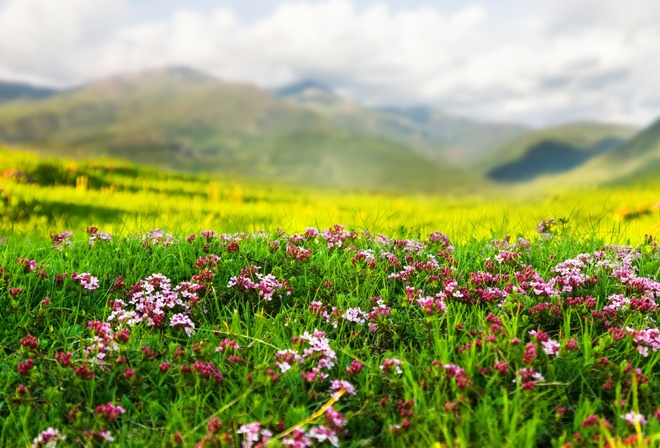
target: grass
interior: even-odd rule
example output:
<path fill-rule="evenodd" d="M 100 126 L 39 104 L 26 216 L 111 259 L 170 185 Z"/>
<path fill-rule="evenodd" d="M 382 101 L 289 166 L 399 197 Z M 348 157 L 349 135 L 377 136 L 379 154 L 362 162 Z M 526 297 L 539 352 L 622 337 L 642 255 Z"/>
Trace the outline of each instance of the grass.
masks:
<path fill-rule="evenodd" d="M 4 369 L 0 375 L 1 444 L 27 445 L 49 426 L 66 437 L 65 444 L 94 444 L 110 433 L 116 444 L 127 446 L 169 446 L 173 445 L 234 446 L 246 440 L 249 424 L 256 422 L 271 433 L 271 444 L 308 438 L 320 446 L 329 445 L 311 437 L 323 428 L 343 446 L 600 446 L 608 437 L 620 441 L 640 434 L 639 446 L 656 446 L 660 432 L 656 343 L 631 332 L 654 328 L 659 290 L 660 250 L 650 243 L 633 248 L 606 247 L 597 239 L 572 239 L 572 230 L 557 231 L 551 239 L 479 241 L 452 246 L 440 233 L 421 240 L 378 237 L 334 227 L 317 234 L 197 234 L 194 239 L 171 238 L 162 232 L 93 243 L 81 238 L 55 246 L 8 241 L 0 250 L 2 268 L 0 330 Z M 158 312 L 136 322 L 122 321 L 122 312 L 136 311 L 130 300 L 154 303 L 165 314 L 159 325 Z M 582 253 L 592 254 L 578 272 L 552 269 Z M 158 304 L 152 288 L 180 300 L 172 309 Z M 618 295 L 648 298 L 607 311 Z M 642 414 L 647 423 L 636 427 L 620 416 Z M 192 323 L 171 326 L 174 314 L 185 315 Z M 563 280 L 574 286 L 573 292 L 560 292 Z M 154 278 L 157 273 L 171 280 L 171 288 Z M 556 350 L 546 352 L 548 341 L 556 342 Z M 184 296 L 175 284 L 193 292 Z M 597 276 L 597 282 L 586 281 L 584 275 Z"/>
<path fill-rule="evenodd" d="M 465 241 L 505 235 L 532 236 L 537 223 L 546 218 L 569 218 L 580 232 L 597 235 L 605 239 L 619 238 L 622 243 L 648 234 L 658 236 L 659 211 L 658 180 L 650 179 L 643 183 L 568 190 L 557 186 L 553 194 L 532 194 L 521 189 L 517 198 L 503 197 L 498 189 L 486 195 L 391 195 L 347 190 L 313 189 L 291 185 L 272 185 L 248 179 L 240 181 L 220 177 L 198 176 L 156 170 L 110 160 L 66 161 L 47 159 L 16 151 L 0 150 L 0 162 L 4 176 L 0 181 L 0 235 L 47 236 L 50 232 L 73 231 L 79 234 L 92 224 L 123 236 L 156 228 L 165 228 L 178 233 L 193 232 L 203 227 L 223 232 L 274 230 L 279 226 L 290 232 L 303 231 L 308 225 L 325 228 L 339 221 L 353 228 L 396 234 L 400 228 L 413 229 L 419 237 L 440 228 L 454 240 Z"/>
<path fill-rule="evenodd" d="M 660 249 L 654 240 L 658 223 L 656 181 L 505 201 L 496 198 L 397 196 L 316 190 L 162 172 L 113 161 L 66 162 L 3 150 L 2 208 L 3 218 L 0 252 L 0 446 L 22 446 L 60 440 L 59 445 L 176 446 L 305 445 L 470 447 L 475 446 L 658 446 L 660 432 L 658 300 L 660 296 Z"/>

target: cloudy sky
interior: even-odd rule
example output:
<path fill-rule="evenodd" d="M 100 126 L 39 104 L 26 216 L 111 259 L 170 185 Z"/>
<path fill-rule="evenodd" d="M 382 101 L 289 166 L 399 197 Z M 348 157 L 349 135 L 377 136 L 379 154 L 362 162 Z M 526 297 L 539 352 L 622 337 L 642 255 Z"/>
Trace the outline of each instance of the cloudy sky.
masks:
<path fill-rule="evenodd" d="M 0 0 L 0 78 L 69 87 L 96 77 L 169 65 L 186 65 L 227 80 L 253 83 L 270 88 L 305 79 L 313 79 L 329 84 L 343 94 L 372 105 L 430 105 L 481 119 L 522 122 L 539 125 L 582 119 L 614 121 L 644 125 L 660 117 L 660 0 L 436 0 L 65 0 Z"/>

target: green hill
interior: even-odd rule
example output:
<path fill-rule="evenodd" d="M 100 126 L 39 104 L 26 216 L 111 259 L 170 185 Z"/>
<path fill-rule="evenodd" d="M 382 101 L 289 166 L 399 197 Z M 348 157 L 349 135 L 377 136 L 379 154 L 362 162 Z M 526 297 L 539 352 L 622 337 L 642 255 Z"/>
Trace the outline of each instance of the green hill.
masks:
<path fill-rule="evenodd" d="M 594 159 L 572 174 L 578 177 L 588 179 L 592 182 L 625 182 L 636 181 L 649 176 L 657 177 L 660 170 L 660 119 L 638 133 L 624 145 L 614 151 Z"/>
<path fill-rule="evenodd" d="M 576 122 L 532 132 L 503 147 L 479 164 L 479 170 L 488 178 L 497 182 L 512 183 L 529 181 L 544 176 L 550 176 L 568 172 L 600 155 L 612 152 L 623 146 L 630 137 L 636 132 L 635 128 L 621 125 L 590 122 Z"/>
<path fill-rule="evenodd" d="M 361 190 L 438 192 L 450 190 L 455 192 L 472 190 L 484 184 L 476 175 L 438 162 L 412 152 L 400 144 L 370 136 L 343 135 L 307 132 L 298 134 L 292 134 L 262 142 L 245 150 L 236 161 L 236 172 L 255 176 L 319 186 Z"/>
<path fill-rule="evenodd" d="M 277 93 L 283 98 L 312 110 L 329 118 L 343 129 L 351 133 L 376 136 L 406 145 L 422 155 L 458 166 L 468 167 L 476 161 L 507 143 L 527 133 L 530 129 L 521 125 L 502 123 L 485 123 L 453 115 L 429 107 L 393 108 L 369 108 L 335 94 L 330 88 L 314 81 L 305 81 L 280 89 Z"/>
<path fill-rule="evenodd" d="M 379 137 L 351 131 L 326 115 L 283 99 L 250 85 L 223 82 L 185 68 L 171 68 L 100 80 L 40 101 L 10 103 L 0 107 L 0 140 L 30 144 L 48 154 L 81 157 L 109 156 L 180 171 L 227 173 L 242 176 L 260 176 L 268 179 L 314 185 L 334 185 L 379 190 L 405 189 L 444 190 L 475 181 L 475 177 L 447 167 L 404 146 Z"/>

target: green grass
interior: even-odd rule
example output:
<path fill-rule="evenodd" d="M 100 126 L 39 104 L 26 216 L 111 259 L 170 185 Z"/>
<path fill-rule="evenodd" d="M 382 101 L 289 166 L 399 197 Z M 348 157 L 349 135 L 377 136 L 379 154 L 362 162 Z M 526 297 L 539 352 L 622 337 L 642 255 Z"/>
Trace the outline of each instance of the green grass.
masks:
<path fill-rule="evenodd" d="M 201 236 L 186 242 L 184 233 L 164 247 L 162 238 L 118 237 L 90 245 L 83 234 L 56 247 L 10 239 L 0 248 L 0 341 L 4 368 L 0 370 L 0 445 L 26 445 L 50 426 L 66 436 L 65 445 L 91 442 L 103 430 L 109 430 L 119 446 L 170 446 L 175 445 L 236 446 L 244 439 L 238 429 L 255 421 L 271 432 L 276 447 L 296 428 L 306 431 L 318 426 L 333 427 L 325 407 L 328 403 L 346 420 L 335 428 L 341 446 L 567 446 L 598 446 L 593 437 L 621 440 L 637 433 L 620 415 L 639 412 L 649 421 L 638 429 L 656 446 L 660 423 L 653 415 L 660 406 L 656 392 L 660 382 L 656 367 L 660 354 L 650 349 L 647 358 L 641 355 L 626 328 L 645 329 L 658 312 L 627 307 L 601 317 L 613 294 L 638 295 L 610 273 L 616 268 L 591 261 L 581 271 L 599 281 L 547 296 L 535 294 L 519 276 L 530 266 L 545 282 L 559 276 L 552 267 L 581 253 L 597 254 L 603 248 L 605 258 L 655 285 L 660 271 L 659 249 L 636 242 L 640 257 L 627 266 L 626 252 L 602 246 L 605 241 L 592 235 L 579 237 L 567 224 L 554 228 L 554 237 L 515 242 L 482 240 L 448 246 L 443 238 L 392 240 L 331 228 L 326 234 L 291 239 L 284 233 Z M 202 286 L 188 314 L 196 326 L 192 335 L 168 325 L 173 314 L 184 308 L 168 309 L 160 329 L 144 321 L 131 326 L 108 317 L 139 288 L 130 289 L 156 272 L 165 275 L 175 286 L 189 281 Z M 284 286 L 268 302 L 256 292 L 228 286 L 230 279 L 252 264 Z M 298 337 L 322 330 L 330 353 L 307 356 L 284 372 L 277 364 L 279 350 L 290 350 L 302 356 L 309 345 Z M 541 330 L 562 346 L 557 355 L 547 355 L 530 330 Z M 335 364 L 319 369 L 329 377 L 309 382 L 303 378 L 327 355 Z M 74 280 L 74 273 L 89 273 L 98 279 L 98 289 L 88 290 Z M 442 298 L 446 310 L 434 308 L 429 312 L 416 301 L 422 297 Z M 333 393 L 330 380 L 348 380 L 357 393 Z M 94 343 L 90 322 L 110 322 L 108 332 Z M 368 313 L 379 307 L 390 308 L 385 313 L 346 318 L 346 309 Z M 98 407 L 110 403 L 125 410 L 114 419 Z M 418 266 L 406 281 L 390 278 L 407 266 Z M 544 379 L 524 379 L 517 370 L 533 367 Z M 487 287 L 510 292 L 506 298 L 483 295 Z M 311 254 L 296 260 L 290 240 Z M 471 276 L 486 273 L 495 276 L 482 286 Z M 568 303 L 568 297 L 594 298 L 594 304 Z M 400 369 L 382 370 L 389 359 L 400 360 Z M 216 349 L 233 340 L 241 349 Z M 515 253 L 510 261 L 496 262 L 496 256 Z M 384 252 L 394 254 L 401 266 L 386 260 Z M 524 358 L 531 345 L 537 351 L 532 360 Z M 61 353 L 71 353 L 71 365 L 61 361 Z M 87 378 L 80 370 L 85 364 L 95 375 Z M 204 373 L 209 364 L 220 379 Z M 32 271 L 20 258 L 36 261 Z M 92 361 L 98 351 L 106 354 L 101 361 Z M 436 266 L 426 265 L 432 255 L 438 261 Z M 112 338 L 124 329 L 124 338 Z"/>
<path fill-rule="evenodd" d="M 162 171 L 110 160 L 65 161 L 41 158 L 27 153 L 0 149 L 0 165 L 3 175 L 0 179 L 0 236 L 42 237 L 50 233 L 68 230 L 80 233 L 92 224 L 123 236 L 161 227 L 179 233 L 210 227 L 223 232 L 274 230 L 279 226 L 290 232 L 303 231 L 308 225 L 325 228 L 339 221 L 354 228 L 394 234 L 403 226 L 422 235 L 441 228 L 455 240 L 466 241 L 507 234 L 529 236 L 534 234 L 536 225 L 544 218 L 568 218 L 581 233 L 594 234 L 605 239 L 618 238 L 622 244 L 648 234 L 658 236 L 659 211 L 658 180 L 648 178 L 643 182 L 599 188 L 565 189 L 556 186 L 553 194 L 532 194 L 521 189 L 515 196 L 502 196 L 503 190 L 494 188 L 484 193 L 457 196 L 453 193 L 430 195 L 397 194 L 387 195 L 354 190 L 314 189 L 289 185 L 273 185 L 245 178 L 241 180 L 205 175 L 193 175 Z"/>
<path fill-rule="evenodd" d="M 60 446 L 101 444 L 100 435 L 109 430 L 116 446 L 240 446 L 247 424 L 257 422 L 272 434 L 272 447 L 304 433 L 319 446 L 330 445 L 312 437 L 321 425 L 332 430 L 341 446 L 527 447 L 594 446 L 657 446 L 660 442 L 658 352 L 630 331 L 655 331 L 660 295 L 660 249 L 652 237 L 658 235 L 658 181 L 654 180 L 603 188 L 559 191 L 553 195 L 503 199 L 496 196 L 395 196 L 303 188 L 166 172 L 111 160 L 61 161 L 3 149 L 0 153 L 2 219 L 0 253 L 0 446 L 27 446 L 49 427 L 67 437 Z M 161 274 L 195 295 L 174 294 L 182 301 L 165 311 L 161 326 L 142 321 L 131 326 L 110 317 L 131 302 L 153 274 Z M 247 286 L 264 280 L 275 289 L 269 301 L 253 287 L 228 286 L 243 271 Z M 318 330 L 324 353 L 306 354 L 309 344 L 300 337 Z M 172 316 L 181 313 L 194 322 L 194 333 L 170 324 Z M 577 272 L 559 271 L 554 267 L 588 253 Z M 540 330 L 561 346 L 556 354 L 545 354 L 544 338 L 529 333 Z M 306 358 L 282 370 L 283 350 Z M 331 390 L 333 380 L 349 381 L 356 394 Z M 647 423 L 633 426 L 620 416 L 631 412 L 643 415 Z M 79 273 L 96 277 L 99 287 L 84 288 Z M 545 236 L 535 232 L 539 221 L 554 217 Z M 544 378 L 526 378 L 520 370 L 532 368 Z M 322 234 L 303 233 L 308 226 L 320 229 Z M 111 242 L 100 239 L 101 231 L 112 233 Z M 327 376 L 314 379 L 314 366 Z M 331 225 L 345 222 L 350 231 Z M 324 355 L 333 365 L 318 364 Z"/>

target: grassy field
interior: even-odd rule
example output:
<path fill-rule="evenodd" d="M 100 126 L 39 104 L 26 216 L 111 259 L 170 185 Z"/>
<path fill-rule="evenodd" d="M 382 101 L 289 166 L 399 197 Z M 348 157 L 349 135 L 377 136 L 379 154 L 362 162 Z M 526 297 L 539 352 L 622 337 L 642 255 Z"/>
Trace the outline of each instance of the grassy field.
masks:
<path fill-rule="evenodd" d="M 282 228 L 290 232 L 302 231 L 309 226 L 324 228 L 340 222 L 351 228 L 391 234 L 421 236 L 440 228 L 456 241 L 511 235 L 529 237 L 535 233 L 536 225 L 545 218 L 568 219 L 575 232 L 599 236 L 611 242 L 635 241 L 646 234 L 658 236 L 660 220 L 660 180 L 649 179 L 632 184 L 607 187 L 572 189 L 553 186 L 552 193 L 530 192 L 523 188 L 504 191 L 495 187 L 459 196 L 450 191 L 445 195 L 382 195 L 374 193 L 312 189 L 296 186 L 272 185 L 247 179 L 242 181 L 161 171 L 109 160 L 69 161 L 42 158 L 26 153 L 0 149 L 1 178 L 0 205 L 2 213 L 0 235 L 43 237 L 51 232 L 72 231 L 79 235 L 91 224 L 121 236 L 161 228 L 179 234 L 210 228 L 223 232 L 270 230 Z"/>
<path fill-rule="evenodd" d="M 660 445 L 659 352 L 660 248 L 655 241 L 659 225 L 658 181 L 534 195 L 524 192 L 509 200 L 496 195 L 413 197 L 316 190 L 163 172 L 112 161 L 58 161 L 2 150 L 2 226 L 0 250 L 0 446 L 342 446 L 525 447 L 656 446 Z"/>

